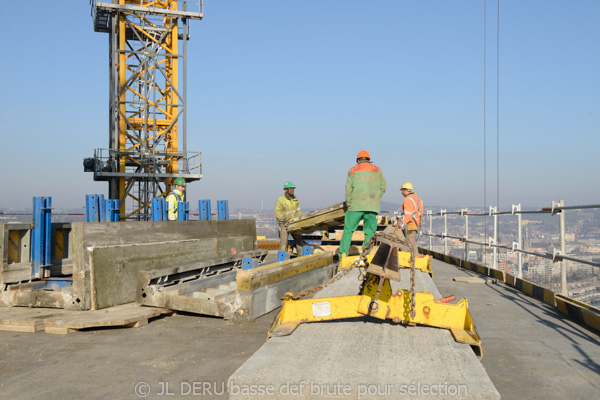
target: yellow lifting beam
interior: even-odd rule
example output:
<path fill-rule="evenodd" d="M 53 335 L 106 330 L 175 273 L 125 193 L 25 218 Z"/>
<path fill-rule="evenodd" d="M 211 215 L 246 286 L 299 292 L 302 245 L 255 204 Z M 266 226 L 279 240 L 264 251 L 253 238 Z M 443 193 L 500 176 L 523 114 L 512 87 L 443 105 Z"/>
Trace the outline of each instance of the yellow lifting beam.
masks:
<path fill-rule="evenodd" d="M 434 300 L 433 294 L 426 292 L 416 292 L 415 305 L 415 318 L 410 318 L 410 291 L 399 289 L 396 294 L 392 294 L 389 279 L 370 274 L 368 280 L 364 287 L 363 295 L 354 295 L 314 299 L 292 300 L 285 300 L 282 309 L 269 330 L 268 337 L 283 336 L 289 335 L 302 323 L 343 319 L 370 316 L 383 320 L 389 319 L 396 323 L 401 323 L 411 325 L 421 325 L 449 329 L 457 342 L 469 344 L 477 356 L 481 358 L 482 352 L 480 339 L 468 309 L 468 301 L 464 298 L 455 304 L 444 303 Z M 385 279 L 377 301 L 375 298 L 380 279 Z"/>
<path fill-rule="evenodd" d="M 415 262 L 410 262 L 412 296 L 410 290 L 399 289 L 394 295 L 389 279 L 399 280 L 398 264 L 402 264 L 401 257 L 395 257 L 394 252 L 398 251 L 397 245 L 403 242 L 402 238 L 389 233 L 377 233 L 372 241 L 381 241 L 382 245 L 375 256 L 377 263 L 369 264 L 366 251 L 354 263 L 353 267 L 361 262 L 368 267 L 362 287 L 362 294 L 345 296 L 299 300 L 297 295 L 289 293 L 283 296 L 284 300 L 283 306 L 268 332 L 268 338 L 289 335 L 302 323 L 357 318 L 367 316 L 409 325 L 420 325 L 448 329 L 457 342 L 469 344 L 477 356 L 481 359 L 482 353 L 481 342 L 468 308 L 468 301 L 464 298 L 454 304 L 446 303 L 447 299 L 435 300 L 432 292 L 414 292 L 414 278 Z M 346 268 L 341 274 L 346 274 L 352 268 Z M 338 275 L 324 286 L 340 277 Z M 381 254 L 388 255 L 382 259 Z"/>

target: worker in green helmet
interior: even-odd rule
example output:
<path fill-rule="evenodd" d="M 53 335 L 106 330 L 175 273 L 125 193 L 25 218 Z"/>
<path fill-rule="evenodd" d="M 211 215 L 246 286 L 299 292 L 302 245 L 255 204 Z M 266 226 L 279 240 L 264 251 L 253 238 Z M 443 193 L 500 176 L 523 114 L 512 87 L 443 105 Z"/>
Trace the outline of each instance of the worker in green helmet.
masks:
<path fill-rule="evenodd" d="M 172 221 L 177 220 L 177 211 L 179 202 L 185 201 L 185 195 L 186 183 L 183 178 L 176 178 L 173 183 L 172 190 L 167 196 L 166 200 L 168 204 L 168 220 Z"/>
<path fill-rule="evenodd" d="M 288 222 L 292 219 L 300 216 L 301 212 L 298 200 L 294 193 L 295 185 L 291 182 L 285 182 L 283 189 L 284 189 L 284 194 L 277 199 L 275 206 L 275 215 L 279 225 L 280 241 L 280 251 L 287 251 L 288 235 L 286 227 Z M 304 244 L 301 234 L 291 234 L 297 247 L 298 255 L 302 255 L 302 247 Z"/>

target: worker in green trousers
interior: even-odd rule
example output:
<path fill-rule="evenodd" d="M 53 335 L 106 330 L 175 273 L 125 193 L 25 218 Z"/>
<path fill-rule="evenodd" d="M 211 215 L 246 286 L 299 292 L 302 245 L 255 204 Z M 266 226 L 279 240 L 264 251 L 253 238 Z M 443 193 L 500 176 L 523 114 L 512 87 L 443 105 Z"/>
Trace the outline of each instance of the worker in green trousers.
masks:
<path fill-rule="evenodd" d="M 348 253 L 352 236 L 362 220 L 364 234 L 363 249 L 377 230 L 377 215 L 380 211 L 381 205 L 381 199 L 386 189 L 386 182 L 381 169 L 370 162 L 370 155 L 367 151 L 363 150 L 358 153 L 356 160 L 357 164 L 349 170 L 346 183 L 345 194 L 347 210 L 345 215 L 343 236 L 341 240 L 338 254 L 340 259 Z"/>

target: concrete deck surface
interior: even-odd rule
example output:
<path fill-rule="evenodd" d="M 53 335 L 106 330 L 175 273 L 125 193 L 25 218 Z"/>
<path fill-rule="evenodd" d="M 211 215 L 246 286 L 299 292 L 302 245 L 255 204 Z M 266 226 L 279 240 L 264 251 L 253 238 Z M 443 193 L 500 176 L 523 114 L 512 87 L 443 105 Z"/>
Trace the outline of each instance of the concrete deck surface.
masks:
<path fill-rule="evenodd" d="M 433 396 L 444 398 L 494 399 L 501 398 L 469 345 L 456 343 L 449 331 L 430 327 L 408 327 L 368 317 L 339 322 L 321 322 L 301 325 L 289 336 L 272 338 L 266 343 L 235 372 L 229 380 L 230 398 L 243 399 L 274 398 L 315 399 L 330 396 L 341 399 L 429 398 Z M 348 275 L 316 294 L 315 298 L 356 294 L 360 284 L 357 271 L 351 271 Z M 416 290 L 421 291 L 431 291 L 437 299 L 441 297 L 429 275 L 416 270 Z M 401 282 L 392 282 L 392 289 L 409 289 L 409 270 L 402 270 Z M 294 395 L 288 394 L 291 387 L 297 390 Z M 251 391 L 263 389 L 263 393 L 255 394 Z"/>
<path fill-rule="evenodd" d="M 454 294 L 457 298 L 468 297 L 470 311 L 482 341 L 483 349 L 482 363 L 503 399 L 600 399 L 600 337 L 559 312 L 554 308 L 523 293 L 503 283 L 492 284 L 490 279 L 487 284 L 453 282 L 453 277 L 481 277 L 481 275 L 437 260 L 432 260 L 434 282 L 443 296 Z"/>
<path fill-rule="evenodd" d="M 222 391 L 231 375 L 265 343 L 267 331 L 278 310 L 247 324 L 238 324 L 215 318 L 192 315 L 176 315 L 157 319 L 140 328 L 94 330 L 66 335 L 37 333 L 0 332 L 0 398 L 21 399 L 43 398 L 48 399 L 140 399 L 135 390 L 149 389 L 146 399 L 177 398 L 228 399 L 228 393 Z M 459 283 L 451 281 L 453 277 L 476 275 L 451 265 L 433 260 L 434 281 L 441 294 L 468 298 L 470 310 L 482 339 L 484 356 L 481 363 L 503 400 L 542 399 L 596 399 L 600 390 L 600 337 L 546 305 L 503 284 L 493 285 Z M 359 353 L 360 349 L 348 347 L 346 352 Z M 357 369 L 365 369 L 362 359 Z"/>

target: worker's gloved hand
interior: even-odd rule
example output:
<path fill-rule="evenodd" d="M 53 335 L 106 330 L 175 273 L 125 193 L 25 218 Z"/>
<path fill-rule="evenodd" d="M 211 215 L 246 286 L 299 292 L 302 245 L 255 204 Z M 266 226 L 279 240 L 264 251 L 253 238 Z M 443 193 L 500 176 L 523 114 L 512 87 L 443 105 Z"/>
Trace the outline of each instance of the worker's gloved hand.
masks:
<path fill-rule="evenodd" d="M 408 226 L 406 225 L 402 225 L 402 229 L 405 230 L 406 230 Z"/>

